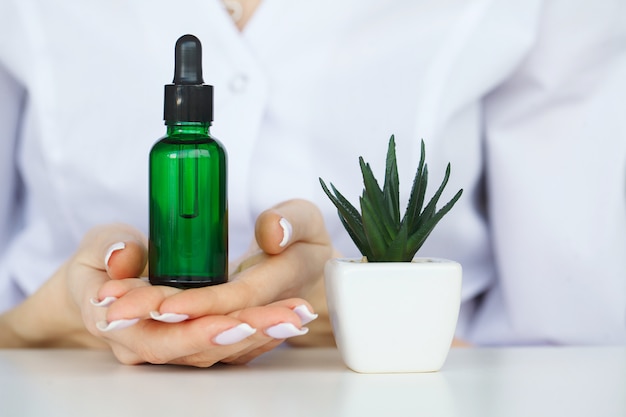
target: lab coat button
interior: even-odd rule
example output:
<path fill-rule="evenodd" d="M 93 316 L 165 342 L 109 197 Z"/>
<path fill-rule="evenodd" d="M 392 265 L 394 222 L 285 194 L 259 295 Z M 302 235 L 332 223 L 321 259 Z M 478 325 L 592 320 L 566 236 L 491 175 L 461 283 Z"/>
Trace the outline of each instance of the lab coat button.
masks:
<path fill-rule="evenodd" d="M 231 80 L 229 84 L 229 86 L 232 92 L 237 93 L 243 92 L 245 90 L 248 83 L 248 79 L 247 75 L 243 74 L 236 74 Z"/>

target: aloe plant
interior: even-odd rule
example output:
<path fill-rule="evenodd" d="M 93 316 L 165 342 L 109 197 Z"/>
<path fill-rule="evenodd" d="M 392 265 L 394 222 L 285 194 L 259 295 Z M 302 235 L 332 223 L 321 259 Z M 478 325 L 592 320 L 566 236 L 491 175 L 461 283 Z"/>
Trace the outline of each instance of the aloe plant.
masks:
<path fill-rule="evenodd" d="M 352 239 L 362 254 L 370 262 L 410 262 L 440 220 L 447 214 L 462 195 L 463 189 L 459 190 L 450 201 L 437 211 L 436 207 L 450 176 L 451 167 L 448 163 L 443 181 L 428 203 L 424 206 L 428 177 L 428 170 L 425 161 L 425 147 L 423 139 L 421 143 L 421 156 L 413 183 L 407 208 L 401 219 L 399 207 L 399 184 L 394 135 L 389 140 L 386 162 L 385 180 L 382 191 L 369 165 L 359 156 L 359 161 L 364 183 L 364 189 L 360 201 L 360 212 L 330 183 L 331 192 L 323 180 L 319 178 L 323 190 L 336 207 L 341 221 Z"/>

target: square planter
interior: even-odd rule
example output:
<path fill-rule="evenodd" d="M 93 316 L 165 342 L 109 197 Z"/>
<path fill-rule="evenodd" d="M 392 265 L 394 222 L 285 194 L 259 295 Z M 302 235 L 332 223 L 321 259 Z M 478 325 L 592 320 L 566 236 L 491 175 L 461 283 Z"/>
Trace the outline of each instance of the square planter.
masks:
<path fill-rule="evenodd" d="M 325 266 L 325 280 L 328 306 L 337 345 L 345 364 L 354 371 L 364 373 L 425 372 L 437 371 L 443 366 L 453 340 L 460 307 L 462 272 L 460 263 L 443 259 L 417 258 L 412 262 L 380 262 L 365 263 L 358 259 L 330 259 Z"/>

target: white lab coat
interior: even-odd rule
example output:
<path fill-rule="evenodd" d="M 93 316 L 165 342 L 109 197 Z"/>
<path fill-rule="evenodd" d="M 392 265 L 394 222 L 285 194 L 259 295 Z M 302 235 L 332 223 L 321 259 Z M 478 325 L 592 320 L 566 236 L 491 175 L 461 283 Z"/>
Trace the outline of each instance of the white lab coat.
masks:
<path fill-rule="evenodd" d="M 357 156 L 370 160 L 379 178 L 384 175 L 384 157 L 389 136 L 395 133 L 404 201 L 419 157 L 419 140 L 425 139 L 432 188 L 441 182 L 447 161 L 452 163 L 451 179 L 442 202 L 464 187 L 466 194 L 439 225 L 419 254 L 459 260 L 464 266 L 463 306 L 457 335 L 479 344 L 588 343 L 626 343 L 626 124 L 623 109 L 626 98 L 626 4 L 623 0 L 425 1 L 296 1 L 264 0 L 242 35 L 237 31 L 219 1 L 122 1 L 104 2 L 5 0 L 0 6 L 0 308 L 4 309 L 36 290 L 75 249 L 83 234 L 93 225 L 117 221 L 130 223 L 147 232 L 147 158 L 151 145 L 165 132 L 162 120 L 163 86 L 173 80 L 173 46 L 180 34 L 193 33 L 203 41 L 205 82 L 215 86 L 215 119 L 212 131 L 228 150 L 231 258 L 241 254 L 251 239 L 254 219 L 259 212 L 286 198 L 300 197 L 315 201 L 323 211 L 336 246 L 347 255 L 358 255 L 319 185 L 318 176 L 333 183 L 354 202 L 362 189 Z"/>

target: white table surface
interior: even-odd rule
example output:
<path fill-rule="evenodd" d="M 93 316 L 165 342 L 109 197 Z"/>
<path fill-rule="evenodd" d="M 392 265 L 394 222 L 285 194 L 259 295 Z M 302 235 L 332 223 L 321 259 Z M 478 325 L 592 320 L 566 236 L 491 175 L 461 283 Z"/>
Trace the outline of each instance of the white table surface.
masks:
<path fill-rule="evenodd" d="M 440 373 L 360 375 L 346 369 L 335 349 L 301 349 L 279 348 L 244 366 L 219 365 L 208 369 L 150 365 L 132 366 L 120 365 L 108 352 L 83 350 L 0 350 L 0 416 L 92 417 L 99 416 L 181 416 L 270 416 L 274 417 L 331 416 L 462 416 L 466 417 L 551 416 L 626 417 L 626 347 L 571 347 L 567 348 L 537 348 L 453 349 Z"/>

